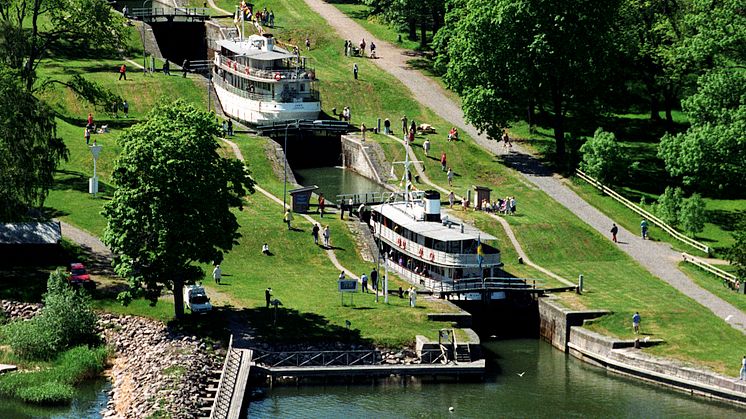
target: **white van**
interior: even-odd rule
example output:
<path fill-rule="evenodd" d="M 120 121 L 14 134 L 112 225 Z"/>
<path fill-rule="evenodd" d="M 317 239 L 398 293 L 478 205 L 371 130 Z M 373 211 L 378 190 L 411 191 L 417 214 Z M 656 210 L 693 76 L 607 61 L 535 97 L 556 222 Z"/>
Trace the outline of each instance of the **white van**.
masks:
<path fill-rule="evenodd" d="M 212 307 L 210 300 L 207 296 L 204 287 L 197 285 L 190 285 L 185 287 L 184 292 L 184 299 L 186 307 L 192 311 L 192 313 L 202 313 L 211 311 Z"/>

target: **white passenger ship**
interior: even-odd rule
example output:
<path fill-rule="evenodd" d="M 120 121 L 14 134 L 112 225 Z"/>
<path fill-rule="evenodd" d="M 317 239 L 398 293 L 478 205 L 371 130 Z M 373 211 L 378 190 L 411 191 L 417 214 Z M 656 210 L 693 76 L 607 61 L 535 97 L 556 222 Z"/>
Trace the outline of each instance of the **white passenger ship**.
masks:
<path fill-rule="evenodd" d="M 422 192 L 406 192 L 404 200 L 372 206 L 370 224 L 386 258 L 387 268 L 396 272 L 400 277 L 435 291 L 451 291 L 459 281 L 489 278 L 498 276 L 501 265 L 500 250 L 484 241 L 495 241 L 496 238 L 457 219 L 441 214 L 440 195 L 436 190 Z"/>
<path fill-rule="evenodd" d="M 306 59 L 299 54 L 294 54 L 275 45 L 275 39 L 269 34 L 250 36 L 246 39 L 236 40 L 221 40 L 217 42 L 221 50 L 215 52 L 212 81 L 216 92 L 225 113 L 231 117 L 250 124 L 256 125 L 279 121 L 303 119 L 315 120 L 321 111 L 320 97 L 315 85 L 317 81 L 315 71 L 311 68 L 306 67 Z"/>

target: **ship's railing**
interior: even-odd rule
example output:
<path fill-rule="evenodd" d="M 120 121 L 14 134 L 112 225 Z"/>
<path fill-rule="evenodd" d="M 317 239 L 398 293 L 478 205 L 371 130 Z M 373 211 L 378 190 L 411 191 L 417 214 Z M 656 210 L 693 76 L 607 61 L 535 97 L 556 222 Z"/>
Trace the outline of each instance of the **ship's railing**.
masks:
<path fill-rule="evenodd" d="M 237 74 L 244 75 L 263 80 L 277 82 L 283 80 L 303 80 L 316 81 L 316 71 L 312 68 L 301 68 L 301 67 L 290 69 L 261 69 L 253 68 L 221 55 L 216 54 L 218 66 L 223 69 Z"/>
<path fill-rule="evenodd" d="M 428 248 L 403 237 L 386 227 L 381 226 L 379 233 L 379 226 L 375 222 L 374 230 L 379 237 L 385 240 L 393 247 L 397 247 L 399 251 L 435 264 L 456 266 L 461 265 L 479 266 L 478 254 L 474 254 L 452 253 Z M 486 253 L 482 258 L 482 265 L 486 267 L 490 265 L 495 265 L 500 263 L 500 253 L 497 251 L 494 253 Z M 489 249 L 494 252 L 495 250 Z"/>
<path fill-rule="evenodd" d="M 239 89 L 222 80 L 218 77 L 213 77 L 213 83 L 222 88 L 232 93 L 247 99 L 259 101 L 271 101 L 285 103 L 297 102 L 299 98 L 303 102 L 318 102 L 320 98 L 319 92 L 315 90 L 291 93 L 283 95 L 274 95 L 267 93 L 254 93 Z"/>

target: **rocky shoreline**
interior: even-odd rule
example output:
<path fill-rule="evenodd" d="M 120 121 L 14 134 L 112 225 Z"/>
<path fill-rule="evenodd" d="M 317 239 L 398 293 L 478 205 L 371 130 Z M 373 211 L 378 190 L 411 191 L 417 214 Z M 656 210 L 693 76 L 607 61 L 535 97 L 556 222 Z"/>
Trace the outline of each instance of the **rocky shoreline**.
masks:
<path fill-rule="evenodd" d="M 101 415 L 107 418 L 134 418 L 155 416 L 166 416 L 176 418 L 194 418 L 200 416 L 200 408 L 211 404 L 201 399 L 201 395 L 208 385 L 206 381 L 213 371 L 221 370 L 225 351 L 218 346 L 208 345 L 198 337 L 171 333 L 162 322 L 134 316 L 120 316 L 107 313 L 99 313 L 99 330 L 107 345 L 112 349 L 114 356 L 112 367 L 105 372 L 112 382 L 108 405 Z M 43 305 L 5 300 L 0 300 L 0 306 L 10 320 L 29 319 L 38 313 Z"/>

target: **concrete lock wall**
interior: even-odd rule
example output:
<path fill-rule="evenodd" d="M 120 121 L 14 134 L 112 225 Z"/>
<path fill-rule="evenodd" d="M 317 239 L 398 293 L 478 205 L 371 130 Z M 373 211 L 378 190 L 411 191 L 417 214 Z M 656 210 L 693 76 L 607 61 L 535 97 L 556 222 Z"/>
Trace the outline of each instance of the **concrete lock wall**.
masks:
<path fill-rule="evenodd" d="M 355 171 L 361 175 L 378 182 L 382 181 L 375 167 L 367 156 L 365 148 L 367 146 L 361 142 L 358 138 L 347 135 L 341 136 L 342 156 L 342 165 L 346 168 Z"/>
<path fill-rule="evenodd" d="M 558 349 L 567 352 L 570 339 L 570 330 L 571 326 L 581 326 L 585 320 L 599 317 L 610 312 L 604 310 L 586 311 L 575 311 L 564 308 L 556 301 L 556 297 L 546 297 L 540 298 L 538 303 L 540 324 L 539 329 L 540 336 Z"/>

